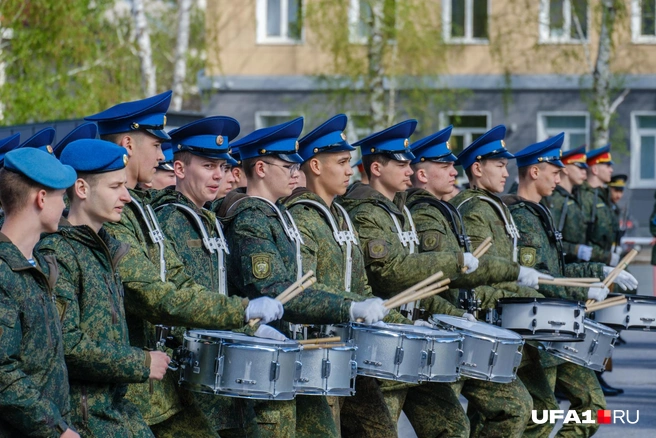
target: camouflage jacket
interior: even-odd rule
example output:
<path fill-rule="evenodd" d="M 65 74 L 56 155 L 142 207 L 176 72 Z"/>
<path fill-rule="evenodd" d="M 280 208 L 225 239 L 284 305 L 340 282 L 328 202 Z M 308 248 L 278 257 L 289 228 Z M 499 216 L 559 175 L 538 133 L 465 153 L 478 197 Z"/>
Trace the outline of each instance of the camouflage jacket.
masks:
<path fill-rule="evenodd" d="M 433 251 L 471 251 L 466 230 L 459 212 L 451 204 L 441 201 L 426 190 L 413 188 L 407 191 L 408 197 L 406 202 L 412 214 L 420 241 L 419 252 Z M 460 281 L 461 287 L 467 289 L 476 288 L 476 297 L 481 300 L 481 308 L 493 308 L 496 304 L 496 299 L 515 295 L 487 285 L 494 283 L 516 281 L 519 273 L 519 265 L 507 259 L 491 256 L 487 254 L 479 258 L 479 266 L 474 273 L 462 276 Z M 440 295 L 457 305 L 458 289 L 450 289 L 449 294 L 444 293 Z M 448 212 L 446 217 L 442 211 Z"/>
<path fill-rule="evenodd" d="M 565 254 L 565 261 L 568 263 L 580 261 L 577 256 L 578 252 L 578 248 L 580 244 L 589 245 L 586 242 L 586 227 L 580 191 L 577 185 L 571 194 L 561 187 L 557 186 L 551 197 L 543 198 L 541 203 L 549 208 L 556 228 L 562 235 L 563 250 Z M 604 250 L 597 245 L 592 245 L 593 250 L 592 255 L 592 259 L 597 260 L 603 257 Z"/>
<path fill-rule="evenodd" d="M 199 284 L 215 292 L 226 293 L 225 255 L 225 239 L 218 239 L 223 235 L 217 231 L 220 226 L 214 213 L 205 209 L 200 209 L 181 193 L 171 188 L 167 188 L 156 193 L 152 202 L 156 212 L 162 230 L 173 246 L 176 253 L 184 262 L 186 273 Z M 198 221 L 199 219 L 205 229 L 201 230 Z M 194 212 L 196 217 L 186 208 Z M 203 234 L 207 233 L 207 240 Z"/>
<path fill-rule="evenodd" d="M 358 184 L 351 187 L 344 197 L 338 199 L 348 212 L 359 235 L 364 254 L 365 267 L 374 295 L 387 299 L 439 271 L 444 272 L 444 278 L 450 278 L 455 287 L 462 276 L 459 272 L 463 265 L 463 255 L 459 249 L 441 252 L 434 251 L 421 253 L 417 252 L 411 253 L 410 248 L 402 243 L 391 215 L 395 216 L 403 231 L 409 231 L 411 227 L 403 211 L 406 197 L 406 192 L 398 193 L 393 202 L 368 185 Z M 447 300 L 438 295 L 423 301 L 422 306 L 427 312 L 448 314 L 461 316 L 465 310 L 458 309 Z"/>
<path fill-rule="evenodd" d="M 603 278 L 603 264 L 597 263 L 565 263 L 559 237 L 549 210 L 541 204 L 537 204 L 515 195 L 508 195 L 503 198 L 504 202 L 508 205 L 520 233 L 519 248 L 519 262 L 524 266 L 531 267 L 556 277 L 592 277 Z M 564 287 L 549 285 L 542 285 L 539 290 L 544 296 L 580 301 L 585 301 L 587 297 L 587 288 Z"/>
<path fill-rule="evenodd" d="M 296 281 L 298 273 L 296 246 L 286 234 L 278 214 L 268 202 L 262 199 L 248 196 L 241 190 L 234 190 L 228 194 L 222 203 L 219 212 L 226 227 L 225 232 L 230 252 L 227 265 L 229 274 L 228 281 L 230 294 L 240 294 L 253 298 L 266 295 L 274 298 Z M 327 292 L 318 287 L 310 287 L 285 305 L 285 320 L 294 323 L 319 324 L 345 322 L 349 321 L 350 300 L 335 294 Z M 284 216 L 285 207 L 279 203 L 275 204 Z"/>
<path fill-rule="evenodd" d="M 486 237 L 492 237 L 492 245 L 485 255 L 517 261 L 515 245 L 518 234 L 508 207 L 504 204 L 498 196 L 482 189 L 475 188 L 462 191 L 450 201 L 460 212 L 473 248 L 477 248 Z M 506 281 L 492 284 L 497 289 L 504 290 L 517 296 L 542 296 L 533 289 L 519 285 L 515 282 Z"/>
<path fill-rule="evenodd" d="M 69 411 L 69 385 L 60 324 L 53 291 L 58 273 L 56 261 L 51 257 L 44 257 L 35 251 L 34 256 L 37 267 L 32 266 L 13 243 L 5 235 L 0 234 L 0 330 L 0 417 L 0 437 L 34 436 L 43 437 L 59 437 L 67 425 L 66 421 Z"/>
<path fill-rule="evenodd" d="M 74 413 L 82 412 L 82 418 L 73 417 L 76 426 L 79 421 L 87 422 L 88 417 L 95 417 L 96 424 L 104 422 L 124 422 L 120 404 L 127 391 L 127 384 L 147 381 L 149 374 L 150 357 L 143 349 L 130 346 L 123 302 L 123 285 L 116 269 L 121 259 L 128 251 L 128 246 L 112 239 L 103 228 L 97 233 L 87 226 L 74 226 L 67 223 L 61 225 L 59 231 L 42 239 L 38 246 L 39 252 L 57 258 L 60 274 L 55 287 L 57 305 L 62 323 L 65 356 L 70 378 L 72 404 Z"/>
<path fill-rule="evenodd" d="M 582 207 L 586 228 L 582 229 L 581 233 L 585 235 L 587 245 L 593 246 L 594 250 L 592 256 L 591 261 L 605 263 L 609 263 L 611 258 L 611 251 L 617 235 L 619 231 L 619 222 L 611 207 L 611 203 L 607 188 L 592 188 L 586 180 L 579 188 L 582 202 Z"/>
<path fill-rule="evenodd" d="M 105 228 L 116 239 L 131 246 L 119 264 L 119 271 L 125 290 L 125 306 L 131 345 L 140 348 L 155 348 L 156 344 L 154 324 L 215 329 L 227 329 L 243 327 L 244 311 L 249 301 L 238 297 L 227 297 L 209 290 L 196 283 L 184 270 L 184 265 L 166 238 L 163 242 L 166 281 L 161 280 L 160 246 L 151 239 L 147 222 L 141 209 L 145 210 L 155 193 L 130 190 L 133 201 L 125 206 L 120 222 L 106 224 Z M 172 373 L 167 373 L 162 381 L 154 381 L 129 387 L 128 398 L 138 406 L 149 425 L 160 423 L 181 410 L 182 406 L 177 395 L 177 384 Z"/>
<path fill-rule="evenodd" d="M 340 245 L 336 240 L 331 223 L 331 219 L 339 232 L 350 231 L 347 222 L 350 218 L 344 216 L 339 206 L 334 203 L 329 208 L 321 197 L 305 188 L 297 188 L 289 198 L 285 199 L 284 203 L 292 215 L 297 226 L 303 237 L 304 243 L 301 248 L 304 272 L 312 270 L 317 278 L 316 287 L 357 301 L 374 296 L 367 282 L 362 249 L 359 242 L 356 229 L 352 230 L 355 241 L 351 243 L 351 269 L 350 290 L 346 291 L 345 282 L 347 267 L 347 244 Z M 411 322 L 397 312 L 391 312 L 389 316 L 384 319 L 388 322 Z M 308 200 L 319 204 L 326 210 L 322 210 L 314 204 L 307 203 Z M 325 212 L 331 213 L 332 218 L 326 217 Z"/>

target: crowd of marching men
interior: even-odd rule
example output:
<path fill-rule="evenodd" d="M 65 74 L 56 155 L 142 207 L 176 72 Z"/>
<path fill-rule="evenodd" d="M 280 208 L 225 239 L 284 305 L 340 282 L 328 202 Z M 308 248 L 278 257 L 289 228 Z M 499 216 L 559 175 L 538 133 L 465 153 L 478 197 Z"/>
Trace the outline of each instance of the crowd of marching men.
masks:
<path fill-rule="evenodd" d="M 185 329 L 228 331 L 249 338 L 283 342 L 313 336 L 312 329 L 331 324 L 364 324 L 382 328 L 395 324 L 431 327 L 426 315 L 443 314 L 476 323 L 503 298 L 545 298 L 584 302 L 605 301 L 611 284 L 597 282 L 569 287 L 552 280 L 562 277 L 607 278 L 624 291 L 637 289 L 637 280 L 627 272 L 612 270 L 620 262 L 619 227 L 607 187 L 613 173 L 610 146 L 587 152 L 584 147 L 562 153 L 563 133 L 510 154 L 505 144 L 505 126 L 495 126 L 455 156 L 449 143 L 452 126 L 421 139 L 410 140 L 418 121 L 409 119 L 351 144 L 346 139 L 347 116 L 336 115 L 302 137 L 303 117 L 239 137 L 239 123 L 230 117 L 211 116 L 165 132 L 170 91 L 143 100 L 121 103 L 93 116 L 53 146 L 54 130 L 47 128 L 21 144 L 18 134 L 0 141 L 0 201 L 2 208 L 0 247 L 0 437 L 42 436 L 47 437 L 396 437 L 400 412 L 405 411 L 418 437 L 547 437 L 554 425 L 532 423 L 530 410 L 559 409 L 554 392 L 560 390 L 578 412 L 604 410 L 604 392 L 595 371 L 547 354 L 537 342 L 526 341 L 514 381 L 502 382 L 462 377 L 456 381 L 415 384 L 357 375 L 354 396 L 298 395 L 290 400 L 259 400 L 190 391 L 182 386 L 161 330 L 171 330 L 170 338 L 184 339 Z M 447 279 L 439 291 L 401 310 L 389 299 L 439 272 Z M 516 194 L 503 196 L 510 160 L 516 160 L 520 175 Z M 568 424 L 557 436 L 592 436 L 598 424 Z M 351 153 L 359 146 L 366 183 L 352 183 Z M 457 166 L 463 167 L 470 187 L 454 196 Z M 280 295 L 299 283 L 294 296 L 281 301 Z M 458 399 L 461 394 L 469 401 L 466 413 Z M 462 291 L 474 301 L 463 307 Z"/>

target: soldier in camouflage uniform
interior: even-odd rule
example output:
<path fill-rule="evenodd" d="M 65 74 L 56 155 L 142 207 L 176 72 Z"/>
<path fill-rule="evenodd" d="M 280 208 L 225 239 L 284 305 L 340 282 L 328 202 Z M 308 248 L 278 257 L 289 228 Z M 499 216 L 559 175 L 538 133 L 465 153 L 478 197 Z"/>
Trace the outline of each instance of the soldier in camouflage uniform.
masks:
<path fill-rule="evenodd" d="M 488 236 L 493 237 L 493 243 L 487 254 L 517 262 L 517 242 L 520 237 L 509 210 L 496 194 L 503 192 L 505 181 L 508 176 L 507 165 L 508 160 L 514 158 L 505 147 L 505 126 L 498 125 L 477 139 L 458 155 L 459 163 L 463 166 L 472 187 L 457 195 L 451 202 L 460 212 L 473 247 L 477 247 Z M 529 391 L 535 405 L 549 406 L 545 409 L 558 409 L 558 404 L 542 369 L 536 342 L 527 342 L 524 347 L 522 359 L 517 375 Z M 495 288 L 514 292 L 521 297 L 542 297 L 542 295 L 529 288 L 510 282 L 492 283 Z M 519 278 L 520 283 L 529 284 L 536 287 L 538 278 L 553 278 L 534 270 L 525 271 L 526 267 L 522 267 Z M 524 432 L 525 436 L 547 436 L 554 426 L 546 423 L 542 425 L 530 424 Z"/>
<path fill-rule="evenodd" d="M 289 196 L 297 183 L 297 172 L 302 159 L 297 153 L 297 139 L 302 129 L 303 119 L 299 118 L 289 122 L 256 131 L 236 142 L 248 181 L 247 191 L 233 190 L 221 204 L 219 215 L 225 218 L 226 235 L 230 248 L 228 271 L 232 274 L 228 279 L 229 291 L 253 297 L 264 295 L 277 296 L 303 274 L 301 246 L 305 243 L 290 215 L 276 199 Z M 337 436 L 338 432 L 325 396 L 297 396 L 296 400 L 263 402 L 256 407 L 263 436 Z M 388 313 L 380 299 L 374 298 L 361 302 L 354 302 L 350 299 L 317 287 L 311 287 L 285 305 L 286 319 L 292 323 L 326 324 L 353 321 L 362 318 L 369 323 L 377 322 Z"/>
<path fill-rule="evenodd" d="M 125 149 L 106 141 L 91 139 L 79 139 L 66 146 L 60 158 L 61 162 L 74 168 L 78 173 L 78 179 L 67 193 L 70 205 L 68 220 L 63 219 L 58 232 L 47 236 L 39 242 L 38 251 L 56 258 L 60 268 L 60 273 L 55 290 L 63 331 L 65 356 L 70 377 L 73 425 L 86 437 L 153 437 L 152 433 L 135 405 L 125 399 L 128 384 L 143 382 L 150 378 L 162 380 L 170 360 L 165 353 L 158 351 L 148 352 L 130 345 L 123 303 L 123 287 L 116 268 L 128 249 L 126 245 L 112 239 L 102 227 L 105 221 L 119 221 L 124 206 L 130 199 L 125 183 L 127 157 Z"/>
<path fill-rule="evenodd" d="M 59 318 L 53 292 L 58 273 L 56 259 L 32 251 L 42 232 L 55 232 L 64 206 L 63 191 L 74 183 L 76 176 L 72 168 L 62 165 L 54 156 L 37 149 L 25 148 L 8 152 L 5 156 L 4 167 L 0 172 L 0 197 L 6 216 L 0 235 L 0 362 L 0 436 L 8 438 L 21 436 L 79 438 L 78 434 L 69 426 L 69 385 Z"/>
<path fill-rule="evenodd" d="M 609 145 L 587 153 L 588 176 L 586 181 L 579 188 L 581 197 L 586 228 L 580 231 L 586 235 L 586 244 L 593 247 L 591 261 L 604 263 L 615 267 L 620 259 L 621 247 L 617 246 L 615 237 L 619 230 L 619 222 L 613 211 L 609 195 L 605 185 L 610 182 L 613 170 L 613 164 Z"/>
<path fill-rule="evenodd" d="M 106 230 L 115 238 L 131 247 L 118 265 L 125 290 L 125 305 L 131 346 L 153 349 L 157 346 L 154 324 L 215 329 L 241 328 L 247 319 L 260 317 L 265 323 L 276 319 L 283 313 L 279 303 L 272 300 L 255 302 L 236 296 L 226 297 L 197 284 L 185 273 L 183 262 L 179 259 L 169 241 L 163 238 L 157 219 L 150 205 L 152 194 L 135 190 L 137 182 L 150 182 L 158 164 L 163 158 L 160 147 L 161 142 L 170 138 L 163 130 L 166 112 L 172 93 L 168 92 L 139 101 L 122 103 L 86 119 L 97 122 L 101 138 L 123 146 L 130 158 L 127 168 L 127 185 L 132 200 L 124 209 L 120 222 L 106 224 Z M 216 437 L 216 433 L 188 394 L 179 390 L 173 373 L 167 373 L 163 380 L 129 386 L 127 398 L 136 404 L 156 436 Z M 257 326 L 249 331 L 256 334 Z"/>
<path fill-rule="evenodd" d="M 452 154 L 448 142 L 453 127 L 449 127 L 409 145 L 416 158 L 411 162 L 414 173 L 411 177 L 414 188 L 408 190 L 407 204 L 415 224 L 420 242 L 419 252 L 436 251 L 469 251 L 469 241 L 459 213 L 452 205 L 439 199 L 453 191 L 457 172 L 453 164 L 457 158 Z M 460 377 L 452 386 L 457 394 L 462 393 L 468 400 L 472 410 L 482 414 L 481 436 L 520 436 L 526 426 L 530 413 L 527 409 L 532 403 L 530 394 L 519 379 L 504 384 Z M 497 298 L 515 296 L 515 294 L 480 283 L 503 279 L 517 279 L 520 270 L 518 264 L 502 258 L 485 255 L 480 258 L 476 272 L 463 278 L 463 283 L 470 279 L 469 288 L 475 287 L 476 299 L 481 300 L 482 309 L 495 307 Z M 459 305 L 459 289 L 453 289 L 441 294 L 455 305 Z M 465 289 L 466 294 L 473 293 Z"/>
<path fill-rule="evenodd" d="M 359 301 L 373 296 L 366 277 L 362 250 L 356 233 L 345 210 L 333 201 L 335 196 L 344 194 L 353 171 L 350 165 L 350 151 L 356 150 L 345 139 L 343 132 L 347 124 L 346 115 L 337 115 L 324 123 L 299 141 L 299 154 L 304 160 L 302 168 L 306 176 L 306 188 L 296 188 L 291 196 L 285 200 L 285 205 L 289 210 L 303 238 L 302 254 L 304 273 L 311 269 L 317 278 L 317 287 Z M 333 412 L 337 423 L 345 437 L 396 437 L 396 420 L 391 417 L 376 379 L 364 376 L 357 376 L 355 397 L 329 397 L 329 403 L 333 403 Z M 413 323 L 394 310 L 384 319 L 388 322 Z M 335 239 L 340 234 L 340 241 Z"/>
<path fill-rule="evenodd" d="M 590 261 L 594 251 L 598 259 L 601 249 L 587 245 L 583 229 L 584 219 L 579 187 L 587 178 L 587 168 L 585 150 L 585 145 L 562 154 L 561 161 L 565 167 L 561 170 L 560 182 L 551 196 L 544 197 L 541 202 L 549 208 L 557 231 L 561 233 L 563 250 L 565 254 L 565 262 L 570 263 L 581 261 Z"/>
<path fill-rule="evenodd" d="M 199 284 L 216 293 L 227 295 L 225 260 L 227 256 L 227 243 L 224 237 L 221 225 L 213 212 L 203 208 L 204 204 L 216 198 L 226 174 L 227 161 L 232 161 L 229 155 L 229 142 L 237 136 L 240 128 L 237 121 L 228 117 L 215 116 L 192 122 L 169 133 L 176 147 L 171 164 L 177 179 L 175 187 L 169 187 L 158 192 L 152 203 L 165 236 L 171 241 L 178 255 L 184 263 L 186 273 Z M 251 400 L 195 392 L 194 397 L 212 425 L 222 437 L 241 436 L 258 437 L 258 432 Z"/>
<path fill-rule="evenodd" d="M 515 154 L 519 171 L 518 195 L 506 195 L 503 199 L 509 208 L 520 233 L 519 246 L 519 260 L 522 265 L 533 267 L 557 277 L 604 277 L 603 264 L 597 263 L 565 263 L 562 255 L 563 251 L 559 235 L 549 212 L 540 202 L 544 196 L 549 196 L 559 181 L 559 173 L 564 166 L 560 160 L 560 148 L 565 136 L 561 133 L 542 142 L 531 145 Z M 542 364 L 552 389 L 557 387 L 570 401 L 569 409 L 577 411 L 580 416 L 584 412 L 590 410 L 595 418 L 598 410 L 603 410 L 606 406 L 603 394 L 593 370 L 581 366 L 541 351 Z M 548 297 L 580 301 L 591 299 L 603 301 L 609 290 L 600 282 L 597 287 L 579 288 L 545 285 L 540 288 L 541 293 Z M 596 421 L 592 424 L 567 423 L 557 432 L 557 437 L 588 437 L 593 435 L 598 428 Z M 539 411 L 547 407 L 534 404 L 534 409 Z"/>

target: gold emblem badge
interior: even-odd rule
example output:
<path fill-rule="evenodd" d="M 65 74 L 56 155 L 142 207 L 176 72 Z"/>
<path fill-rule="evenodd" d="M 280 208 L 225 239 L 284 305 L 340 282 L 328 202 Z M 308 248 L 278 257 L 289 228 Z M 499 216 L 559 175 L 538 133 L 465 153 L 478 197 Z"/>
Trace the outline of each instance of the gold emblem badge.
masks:
<path fill-rule="evenodd" d="M 380 239 L 373 239 L 368 244 L 368 248 L 370 257 L 374 259 L 379 259 L 385 257 L 389 252 L 387 244 L 384 240 Z"/>
<path fill-rule="evenodd" d="M 451 147 L 448 141 L 446 143 L 446 148 L 449 150 L 451 150 Z"/>
<path fill-rule="evenodd" d="M 263 279 L 269 277 L 271 274 L 271 254 L 261 254 L 255 254 L 251 256 L 252 260 L 252 272 L 254 277 L 258 279 Z"/>
<path fill-rule="evenodd" d="M 167 123 L 167 118 L 164 114 L 163 119 L 163 127 L 165 127 Z"/>
<path fill-rule="evenodd" d="M 319 148 L 314 147 L 316 148 L 313 149 L 313 153 L 315 153 L 315 154 L 319 152 Z"/>
<path fill-rule="evenodd" d="M 347 139 L 347 137 L 345 133 L 343 131 L 340 135 L 342 139 L 342 140 L 346 141 Z"/>
<path fill-rule="evenodd" d="M 295 150 L 298 151 L 299 149 L 299 143 L 297 140 L 295 143 Z"/>
<path fill-rule="evenodd" d="M 504 140 L 501 140 L 501 144 L 503 148 L 504 147 L 505 149 L 506 145 Z"/>
<path fill-rule="evenodd" d="M 54 152 L 52 147 L 50 146 L 52 145 L 48 145 L 47 144 L 46 149 L 49 154 L 53 154 Z"/>
<path fill-rule="evenodd" d="M 262 149 L 258 152 L 262 155 L 266 154 L 267 150 L 266 152 L 266 149 Z"/>
<path fill-rule="evenodd" d="M 127 154 L 124 154 L 123 156 L 123 160 L 124 166 L 127 166 L 129 159 Z"/>
<path fill-rule="evenodd" d="M 220 146 L 224 143 L 224 139 L 223 136 L 219 135 L 216 138 L 216 143 L 219 147 Z"/>
<path fill-rule="evenodd" d="M 406 138 L 404 141 L 404 146 L 406 149 L 409 145 L 409 139 Z"/>
<path fill-rule="evenodd" d="M 139 126 L 141 126 L 137 123 L 135 122 L 131 124 L 131 129 L 135 130 L 139 129 Z"/>
<path fill-rule="evenodd" d="M 529 247 L 521 247 L 519 256 L 520 264 L 527 267 L 533 267 L 536 263 L 536 249 Z"/>
<path fill-rule="evenodd" d="M 178 150 L 181 150 L 182 146 L 181 144 L 178 144 Z"/>

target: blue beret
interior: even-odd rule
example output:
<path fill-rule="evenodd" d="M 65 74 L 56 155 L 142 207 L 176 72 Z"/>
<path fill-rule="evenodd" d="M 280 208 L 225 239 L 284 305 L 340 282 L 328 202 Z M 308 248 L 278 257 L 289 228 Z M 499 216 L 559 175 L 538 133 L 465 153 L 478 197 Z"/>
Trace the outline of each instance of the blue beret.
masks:
<path fill-rule="evenodd" d="M 565 152 L 564 151 L 561 157 L 561 162 L 566 165 L 569 164 L 573 164 L 582 169 L 586 169 L 589 167 L 586 163 L 587 159 L 586 154 L 586 147 L 587 146 L 583 145 L 579 147 Z"/>
<path fill-rule="evenodd" d="M 506 131 L 505 125 L 498 125 L 479 137 L 458 155 L 458 162 L 455 164 L 459 164 L 465 169 L 469 168 L 474 162 L 485 159 L 497 159 L 506 158 L 511 159 L 515 157 L 506 149 L 504 140 Z"/>
<path fill-rule="evenodd" d="M 39 148 L 48 153 L 52 154 L 53 152 L 52 144 L 56 133 L 54 128 L 48 127 L 39 131 L 18 146 L 18 148 Z"/>
<path fill-rule="evenodd" d="M 306 161 L 315 155 L 322 152 L 332 152 L 353 151 L 356 149 L 346 141 L 346 136 L 343 131 L 346 127 L 348 121 L 347 116 L 342 113 L 331 118 L 299 140 L 299 150 L 298 154 Z"/>
<path fill-rule="evenodd" d="M 141 100 L 121 103 L 97 114 L 85 117 L 85 120 L 96 122 L 98 126 L 99 135 L 125 133 L 136 130 L 142 130 L 162 140 L 170 140 L 169 135 L 163 130 L 166 124 L 166 115 L 170 102 L 172 93 L 170 90 L 163 93 Z"/>
<path fill-rule="evenodd" d="M 302 163 L 303 159 L 297 153 L 299 144 L 297 140 L 303 128 L 303 116 L 296 119 L 277 125 L 257 130 L 233 143 L 233 147 L 238 147 L 241 160 L 271 155 L 278 155 L 280 159 L 288 162 L 297 163 Z"/>
<path fill-rule="evenodd" d="M 66 146 L 73 141 L 81 139 L 95 139 L 97 135 L 98 129 L 96 125 L 92 122 L 88 122 L 78 126 L 71 131 L 60 141 L 53 147 L 53 151 L 56 157 L 60 158 L 59 157 Z"/>
<path fill-rule="evenodd" d="M 443 162 L 454 162 L 458 159 L 452 152 L 448 141 L 452 133 L 453 126 L 451 125 L 446 128 L 433 134 L 423 138 L 411 144 L 410 149 L 415 156 L 411 164 L 415 164 L 426 161 Z"/>
<path fill-rule="evenodd" d="M 519 168 L 541 163 L 549 163 L 561 168 L 565 166 L 560 160 L 562 154 L 561 149 L 564 139 L 564 132 L 547 139 L 547 140 L 530 145 L 518 152 L 514 154 L 517 161 L 517 165 Z"/>
<path fill-rule="evenodd" d="M 80 139 L 72 142 L 67 145 L 62 152 L 60 158 L 61 162 L 70 166 L 78 172 L 87 173 L 103 173 L 123 169 L 128 164 L 128 157 L 126 149 L 111 142 L 97 139 Z"/>
<path fill-rule="evenodd" d="M 604 164 L 613 165 L 613 163 L 610 151 L 610 144 L 605 146 L 597 149 L 592 150 L 587 153 L 587 165 L 589 166 L 597 164 Z"/>
<path fill-rule="evenodd" d="M 8 152 L 5 156 L 5 169 L 19 173 L 39 184 L 48 188 L 56 190 L 65 189 L 73 185 L 77 177 L 75 170 L 70 166 L 62 164 L 54 155 L 37 148 L 27 147 L 29 148 L 19 148 Z"/>
<path fill-rule="evenodd" d="M 409 139 L 416 127 L 418 121 L 411 119 L 397 124 L 386 129 L 372 134 L 352 145 L 360 147 L 362 156 L 377 154 L 385 154 L 398 161 L 412 161 L 415 157 L 409 149 Z"/>
<path fill-rule="evenodd" d="M 238 121 L 230 117 L 220 116 L 213 116 L 194 121 L 170 132 L 173 153 L 186 151 L 199 156 L 211 159 L 217 159 L 230 160 L 230 155 L 229 141 L 233 140 L 240 132 L 240 127 Z"/>
<path fill-rule="evenodd" d="M 0 167 L 2 167 L 4 162 L 4 157 L 6 153 L 18 147 L 20 142 L 20 133 L 17 133 L 9 137 L 0 140 Z"/>

